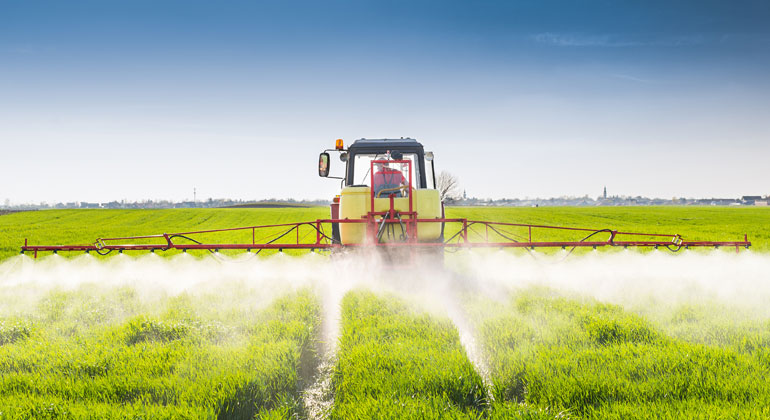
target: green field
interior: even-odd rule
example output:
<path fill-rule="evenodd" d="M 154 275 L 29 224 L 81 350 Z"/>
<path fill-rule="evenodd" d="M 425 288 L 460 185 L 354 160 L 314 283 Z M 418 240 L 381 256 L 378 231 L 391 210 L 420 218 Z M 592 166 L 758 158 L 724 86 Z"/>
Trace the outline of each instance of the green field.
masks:
<path fill-rule="evenodd" d="M 306 418 L 310 414 L 303 392 L 315 382 L 325 336 L 322 326 L 330 305 L 339 308 L 340 318 L 328 397 L 334 400 L 326 416 L 337 419 L 395 418 L 646 419 L 770 419 L 770 319 L 737 302 L 709 295 L 661 305 L 643 300 L 626 305 L 606 303 L 592 296 L 551 287 L 529 286 L 494 294 L 449 281 L 455 275 L 402 269 L 379 275 L 384 279 L 399 278 L 387 292 L 373 283 L 345 290 L 340 301 L 325 301 L 324 287 L 335 284 L 335 278 L 319 271 L 317 285 L 276 289 L 248 283 L 252 274 L 288 284 L 287 274 L 313 277 L 315 268 L 302 272 L 302 259 L 290 256 L 278 263 L 293 270 L 245 274 L 242 279 L 211 279 L 215 287 L 179 291 L 94 280 L 90 271 L 64 285 L 16 283 L 17 267 L 33 264 L 16 256 L 25 236 L 32 243 L 92 243 L 94 238 L 287 222 L 326 217 L 326 208 L 297 209 L 81 210 L 24 212 L 0 216 L 0 282 L 0 419 L 151 419 Z M 680 233 L 687 239 L 741 239 L 745 232 L 754 243 L 751 263 L 758 267 L 755 307 L 769 307 L 770 209 L 695 207 L 619 208 L 452 208 L 447 216 L 526 223 Z M 458 304 L 475 336 L 488 370 L 482 373 L 469 358 L 458 327 L 442 309 L 440 298 L 431 303 L 394 285 L 399 284 L 443 284 L 435 290 Z M 51 276 L 60 275 L 57 267 L 84 263 L 46 256 L 31 266 Z M 262 265 L 244 265 L 244 270 L 273 270 L 269 256 Z M 356 266 L 345 266 L 356 275 L 379 277 Z M 238 233 L 223 239 L 251 240 Z M 145 259 L 125 260 L 142 268 Z M 239 262 L 226 262 L 230 275 Z M 726 291 L 735 279 L 724 278 Z M 101 265 L 120 257 L 107 256 Z"/>
<path fill-rule="evenodd" d="M 717 335 L 705 340 L 695 332 L 709 330 L 708 326 L 697 324 L 709 321 L 707 313 L 714 308 L 683 305 L 665 313 L 663 322 L 656 322 L 617 306 L 561 296 L 548 290 L 529 289 L 513 296 L 511 301 L 492 311 L 489 301 L 479 302 L 478 320 L 493 374 L 495 399 L 507 407 L 523 403 L 567 413 L 577 418 L 595 419 L 720 418 L 767 418 L 770 414 L 770 385 L 765 379 L 770 372 L 770 325 L 768 321 L 743 323 L 736 318 L 726 315 Z M 691 334 L 683 334 L 682 328 L 687 328 Z"/>
<path fill-rule="evenodd" d="M 267 308 L 255 309 L 246 303 L 256 296 L 232 292 L 192 297 L 188 295 L 145 300 L 132 288 L 102 290 L 92 283 L 71 291 L 52 291 L 44 295 L 34 307 L 17 307 L 13 293 L 5 293 L 0 304 L 5 316 L 0 321 L 0 417 L 32 419 L 85 418 L 225 418 L 250 419 L 259 416 L 282 418 L 301 412 L 300 391 L 305 379 L 297 375 L 312 369 L 314 353 L 313 347 L 318 318 L 318 301 L 307 291 L 282 297 Z"/>
<path fill-rule="evenodd" d="M 661 233 L 666 234 L 679 234 L 687 240 L 715 240 L 733 241 L 742 240 L 745 233 L 753 243 L 753 250 L 770 251 L 770 208 L 757 207 L 737 208 L 715 207 L 599 207 L 593 208 L 577 207 L 498 208 L 458 208 L 450 210 L 447 215 L 473 219 L 496 221 L 510 221 L 514 219 L 517 223 L 595 228 L 612 228 L 620 231 Z M 535 229 L 532 238 L 566 238 L 541 229 Z M 524 229 L 519 233 L 524 234 Z"/>
<path fill-rule="evenodd" d="M 305 221 L 328 217 L 328 209 L 324 207 L 309 208 L 259 209 L 181 209 L 159 210 L 50 210 L 15 213 L 0 217 L 0 260 L 16 255 L 26 239 L 32 244 L 93 244 L 97 238 L 142 235 Z M 596 208 L 576 207 L 542 207 L 538 208 L 447 208 L 447 217 L 534 224 L 596 228 L 611 228 L 619 230 L 679 234 L 689 240 L 742 240 L 747 233 L 755 251 L 770 251 L 770 208 L 680 207 L 600 207 Z M 563 234 L 536 228 L 532 234 L 534 240 L 580 240 L 583 234 Z M 247 242 L 252 239 L 250 230 L 206 237 L 212 241 L 236 241 Z M 307 243 L 314 240 L 314 230 L 305 227 L 300 233 Z M 529 235 L 524 228 L 512 229 L 519 237 Z M 447 236 L 457 226 L 447 226 Z M 478 236 L 470 235 L 470 240 L 479 240 Z M 281 230 L 273 229 L 265 232 L 274 233 Z M 476 229 L 478 235 L 484 234 L 481 229 Z"/>
<path fill-rule="evenodd" d="M 288 223 L 327 217 L 328 209 L 322 208 L 287 208 L 283 209 L 192 209 L 150 210 L 69 210 L 35 211 L 10 214 L 0 217 L 0 260 L 18 254 L 26 238 L 30 244 L 93 244 L 97 238 L 145 235 L 270 224 Z M 202 237 L 214 241 L 252 241 L 251 230 L 242 232 L 233 232 L 213 237 Z M 301 232 L 310 238 L 310 229 Z M 277 232 L 270 229 L 269 233 Z"/>
<path fill-rule="evenodd" d="M 454 327 L 447 319 L 435 319 L 424 313 L 415 312 L 397 298 L 390 296 L 377 297 L 373 293 L 353 292 L 348 294 L 342 302 L 343 326 L 337 365 L 333 378 L 336 392 L 335 405 L 332 418 L 375 418 L 382 413 L 392 413 L 402 418 L 479 417 L 485 408 L 487 400 L 481 378 L 465 355 Z"/>

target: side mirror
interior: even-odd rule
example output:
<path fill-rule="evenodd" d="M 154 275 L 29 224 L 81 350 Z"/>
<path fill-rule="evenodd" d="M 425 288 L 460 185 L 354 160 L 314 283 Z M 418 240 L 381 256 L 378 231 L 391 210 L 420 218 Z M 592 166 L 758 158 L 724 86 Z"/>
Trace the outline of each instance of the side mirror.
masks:
<path fill-rule="evenodd" d="M 330 159 L 330 155 L 325 152 L 320 154 L 319 159 L 319 163 L 318 172 L 320 177 L 328 177 L 330 168 L 329 169 Z"/>

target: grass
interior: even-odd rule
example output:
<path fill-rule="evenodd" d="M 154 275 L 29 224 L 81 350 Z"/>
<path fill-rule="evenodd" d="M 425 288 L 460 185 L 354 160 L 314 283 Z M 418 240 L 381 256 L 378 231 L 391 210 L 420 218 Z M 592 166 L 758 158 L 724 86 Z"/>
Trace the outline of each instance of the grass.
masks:
<path fill-rule="evenodd" d="M 704 343 L 690 334 L 689 339 L 672 334 L 681 322 L 690 322 L 677 311 L 662 325 L 620 307 L 578 298 L 568 298 L 546 289 L 529 289 L 514 296 L 509 303 L 496 307 L 487 301 L 477 302 L 475 309 L 481 336 L 491 366 L 495 399 L 501 410 L 526 406 L 561 413 L 565 416 L 583 419 L 644 419 L 677 418 L 681 419 L 766 418 L 770 415 L 770 385 L 765 379 L 770 373 L 770 332 L 768 323 L 733 324 L 731 338 Z"/>
<path fill-rule="evenodd" d="M 342 301 L 342 334 L 340 340 L 337 365 L 334 374 L 335 404 L 331 419 L 394 418 L 414 419 L 455 418 L 479 418 L 485 409 L 487 400 L 482 380 L 465 354 L 455 328 L 448 319 L 435 318 L 412 310 L 402 301 L 391 296 L 380 297 L 368 292 L 350 292 Z"/>
<path fill-rule="evenodd" d="M 736 241 L 743 240 L 745 233 L 753 244 L 752 250 L 766 252 L 770 251 L 770 208 L 756 207 L 731 207 L 699 206 L 678 207 L 674 206 L 646 207 L 561 207 L 515 208 L 505 207 L 483 208 L 453 208 L 447 211 L 447 216 L 490 221 L 591 228 L 599 229 L 606 228 L 629 232 L 645 232 L 667 234 L 680 234 L 685 240 Z M 560 232 L 543 229 L 532 229 L 533 240 L 580 240 L 590 232 Z M 512 228 L 507 229 L 521 238 L 528 238 L 527 228 Z M 484 234 L 483 229 L 477 229 L 478 235 L 470 235 L 470 239 L 479 240 L 479 236 Z M 608 238 L 608 234 L 601 234 L 594 237 L 604 241 Z"/>
<path fill-rule="evenodd" d="M 157 210 L 51 210 L 13 213 L 0 216 L 0 260 L 17 255 L 26 237 L 31 244 L 93 244 L 97 238 L 153 234 L 317 220 L 328 217 L 328 207 L 312 207 L 307 208 L 259 209 L 179 209 Z M 447 217 L 509 222 L 595 228 L 612 228 L 621 230 L 679 234 L 689 240 L 742 240 L 747 233 L 755 251 L 770 252 L 770 208 L 696 207 L 615 207 L 467 208 L 447 208 Z M 210 242 L 236 242 L 247 243 L 252 240 L 251 230 L 198 236 Z M 585 233 L 568 233 L 533 229 L 534 240 L 580 240 Z M 311 227 L 304 227 L 299 238 L 304 242 L 314 242 L 315 232 Z M 528 238 L 526 228 L 511 228 L 506 230 L 521 238 Z M 282 227 L 258 232 L 257 239 L 282 232 Z M 481 228 L 473 228 L 469 239 L 478 241 L 484 233 Z M 460 225 L 454 224 L 447 227 L 447 236 Z M 296 239 L 296 235 L 292 234 L 284 238 L 288 242 Z M 606 234 L 595 237 L 602 240 L 606 239 Z M 192 252 L 200 256 L 205 252 Z"/>
<path fill-rule="evenodd" d="M 88 418 L 131 419 L 201 419 L 212 418 L 245 419 L 274 416 L 285 418 L 303 413 L 300 392 L 313 366 L 313 344 L 318 324 L 318 302 L 308 290 L 280 298 L 261 311 L 244 305 L 251 296 L 232 294 L 225 303 L 220 296 L 193 296 L 185 294 L 146 301 L 136 290 L 127 287 L 104 289 L 90 283 L 72 291 L 50 291 L 41 298 L 35 307 L 14 307 L 13 297 L 6 293 L 2 299 L 3 316 L 0 323 L 0 419 Z"/>
<path fill-rule="evenodd" d="M 156 210 L 51 210 L 22 212 L 0 216 L 0 260 L 17 255 L 26 237 L 30 244 L 93 244 L 97 238 L 130 236 L 180 232 L 294 222 L 328 217 L 328 209 L 318 207 L 294 209 L 180 209 Z M 253 234 L 249 231 L 230 232 L 214 235 L 202 235 L 197 238 L 221 242 L 250 242 Z M 306 226 L 300 234 L 315 239 L 314 231 Z M 286 229 L 268 229 L 263 235 L 275 234 Z M 176 253 L 171 251 L 163 254 L 169 256 Z M 191 253 L 203 256 L 204 251 Z"/>

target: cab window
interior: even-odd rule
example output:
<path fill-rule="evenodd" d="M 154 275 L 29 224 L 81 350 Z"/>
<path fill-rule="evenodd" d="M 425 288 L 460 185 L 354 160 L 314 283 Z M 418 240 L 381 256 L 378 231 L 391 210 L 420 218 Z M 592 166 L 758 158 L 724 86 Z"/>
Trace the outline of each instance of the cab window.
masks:
<path fill-rule="evenodd" d="M 356 154 L 354 160 L 354 164 L 353 185 L 371 185 L 371 160 L 384 160 L 386 155 L 383 153 L 381 154 Z M 407 160 L 412 162 L 412 183 L 414 188 L 419 188 L 419 171 L 417 155 L 414 153 L 404 153 L 402 160 Z M 407 170 L 403 170 L 403 176 L 409 181 L 409 176 Z"/>

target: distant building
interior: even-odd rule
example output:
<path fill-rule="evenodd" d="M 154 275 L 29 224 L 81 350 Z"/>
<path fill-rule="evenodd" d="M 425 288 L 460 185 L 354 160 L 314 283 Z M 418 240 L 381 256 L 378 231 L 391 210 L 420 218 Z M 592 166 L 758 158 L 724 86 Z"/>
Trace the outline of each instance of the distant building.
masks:
<path fill-rule="evenodd" d="M 607 200 L 607 191 L 606 186 L 604 186 L 603 193 L 603 199 Z"/>
<path fill-rule="evenodd" d="M 738 205 L 742 204 L 741 200 L 737 199 L 719 198 L 706 198 L 704 199 L 700 199 L 696 200 L 696 204 L 703 205 L 710 205 L 714 206 L 719 205 L 734 205 L 738 204 Z"/>
<path fill-rule="evenodd" d="M 762 200 L 762 196 L 742 196 L 741 199 L 742 204 L 747 205 L 754 205 L 755 201 Z"/>

